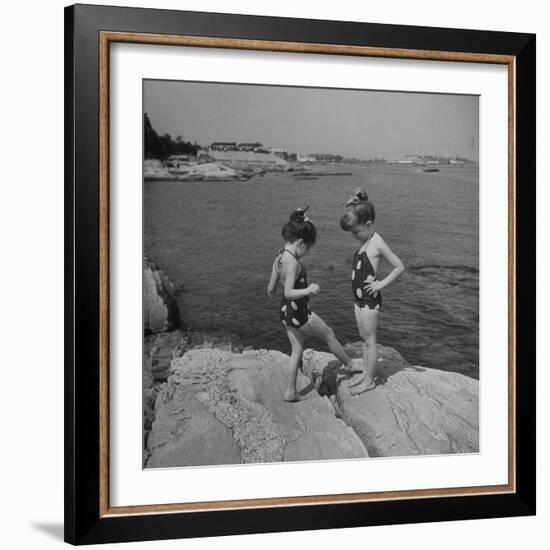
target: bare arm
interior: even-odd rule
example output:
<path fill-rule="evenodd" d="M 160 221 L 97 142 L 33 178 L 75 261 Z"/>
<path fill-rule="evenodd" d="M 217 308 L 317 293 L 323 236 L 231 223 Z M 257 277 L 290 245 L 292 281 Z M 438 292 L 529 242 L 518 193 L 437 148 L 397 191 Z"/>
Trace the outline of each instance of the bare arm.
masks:
<path fill-rule="evenodd" d="M 312 284 L 304 289 L 294 289 L 294 282 L 298 274 L 298 270 L 299 268 L 297 263 L 293 261 L 283 265 L 284 275 L 283 277 L 284 281 L 284 297 L 288 300 L 298 299 L 318 293 L 318 285 Z"/>
<path fill-rule="evenodd" d="M 269 282 L 267 288 L 267 294 L 269 297 L 273 297 L 275 293 L 276 288 L 279 278 L 279 273 L 277 267 L 278 258 L 275 258 L 272 266 L 272 270 Z"/>
<path fill-rule="evenodd" d="M 378 248 L 381 255 L 383 257 L 393 266 L 393 269 L 384 279 L 380 281 L 381 287 L 382 289 L 399 277 L 405 270 L 404 264 L 400 259 L 390 248 L 380 236 L 380 240 Z"/>
<path fill-rule="evenodd" d="M 389 262 L 393 266 L 393 270 L 383 279 L 379 281 L 374 281 L 364 286 L 366 290 L 369 294 L 373 294 L 378 291 L 381 290 L 400 276 L 405 270 L 404 265 L 398 256 L 392 252 L 389 247 L 380 236 L 377 245 L 379 254 Z"/>

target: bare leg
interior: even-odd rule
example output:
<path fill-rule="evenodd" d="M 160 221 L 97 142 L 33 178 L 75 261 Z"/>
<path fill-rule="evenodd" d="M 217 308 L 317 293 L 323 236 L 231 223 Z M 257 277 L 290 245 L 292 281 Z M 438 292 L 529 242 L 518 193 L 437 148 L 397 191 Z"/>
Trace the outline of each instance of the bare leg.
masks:
<path fill-rule="evenodd" d="M 357 395 L 375 387 L 374 377 L 377 361 L 377 343 L 376 334 L 379 311 L 366 308 L 359 308 L 356 304 L 355 309 L 355 313 L 359 331 L 363 341 L 363 352 L 364 374 L 353 386 L 355 387 L 351 391 L 352 395 Z"/>
<path fill-rule="evenodd" d="M 349 368 L 352 366 L 352 361 L 345 351 L 340 343 L 337 339 L 332 328 L 330 328 L 317 314 L 312 313 L 307 323 L 301 327 L 302 333 L 306 335 L 316 337 L 325 341 L 330 349 L 331 353 L 337 357 L 339 361 Z"/>
<path fill-rule="evenodd" d="M 362 339 L 362 370 L 361 375 L 349 382 L 349 387 L 357 386 L 363 382 L 365 378 L 365 374 L 367 371 L 367 363 L 368 349 L 366 344 L 363 338 L 363 322 L 361 314 L 361 309 L 355 304 L 354 310 L 356 321 L 359 333 Z"/>
<path fill-rule="evenodd" d="M 304 340 L 303 336 L 299 330 L 291 327 L 287 327 L 287 334 L 292 347 L 292 351 L 289 360 L 289 376 L 288 385 L 284 395 L 284 401 L 294 402 L 299 401 L 304 398 L 298 394 L 296 386 L 297 373 L 302 361 L 303 347 Z"/>
<path fill-rule="evenodd" d="M 362 357 L 361 361 L 362 369 L 361 375 L 359 376 L 351 382 L 349 384 L 350 387 L 356 386 L 362 383 L 365 379 L 366 374 L 368 370 L 369 366 L 368 360 L 369 348 L 366 342 L 363 339 L 362 344 Z"/>

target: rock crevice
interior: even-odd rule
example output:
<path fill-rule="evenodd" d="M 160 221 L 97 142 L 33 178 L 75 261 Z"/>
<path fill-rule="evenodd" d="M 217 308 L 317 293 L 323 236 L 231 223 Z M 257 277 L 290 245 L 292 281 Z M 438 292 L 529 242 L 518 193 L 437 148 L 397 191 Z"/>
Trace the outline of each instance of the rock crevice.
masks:
<path fill-rule="evenodd" d="M 145 334 L 156 333 L 173 330 L 180 325 L 180 314 L 177 302 L 175 297 L 173 285 L 163 272 L 152 262 L 144 257 L 143 288 L 143 312 L 144 330 Z"/>

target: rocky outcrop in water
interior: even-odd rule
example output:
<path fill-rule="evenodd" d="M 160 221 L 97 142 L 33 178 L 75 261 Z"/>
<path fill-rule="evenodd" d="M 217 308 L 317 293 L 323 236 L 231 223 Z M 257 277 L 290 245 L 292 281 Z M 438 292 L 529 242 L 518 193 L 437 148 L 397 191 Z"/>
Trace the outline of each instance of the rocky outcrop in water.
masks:
<path fill-rule="evenodd" d="M 179 326 L 180 322 L 180 317 L 178 305 L 174 295 L 174 289 L 172 284 L 161 270 L 152 262 L 145 258 L 144 263 L 143 292 L 143 304 L 144 330 L 145 334 L 156 333 L 173 330 Z"/>

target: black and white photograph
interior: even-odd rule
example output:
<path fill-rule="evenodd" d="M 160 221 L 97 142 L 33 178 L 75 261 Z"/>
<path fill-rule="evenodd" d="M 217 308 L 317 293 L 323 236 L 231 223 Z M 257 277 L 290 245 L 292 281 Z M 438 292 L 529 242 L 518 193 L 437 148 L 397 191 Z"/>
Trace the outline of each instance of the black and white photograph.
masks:
<path fill-rule="evenodd" d="M 468 547 L 545 550 L 550 539 L 550 374 L 550 284 L 550 165 L 546 160 L 550 145 L 550 21 L 545 3 L 527 0 L 516 6 L 466 0 L 447 9 L 433 0 L 378 2 L 107 0 L 80 3 L 28 1 L 3 3 L 3 198 L 2 202 L 3 312 L 2 547 L 8 550 L 57 550 L 66 545 L 129 550 L 371 550 L 464 550 Z"/>
<path fill-rule="evenodd" d="M 441 455 L 479 453 L 479 128 L 479 96 L 465 95 L 184 81 L 143 80 L 143 468 L 154 468 Z"/>

